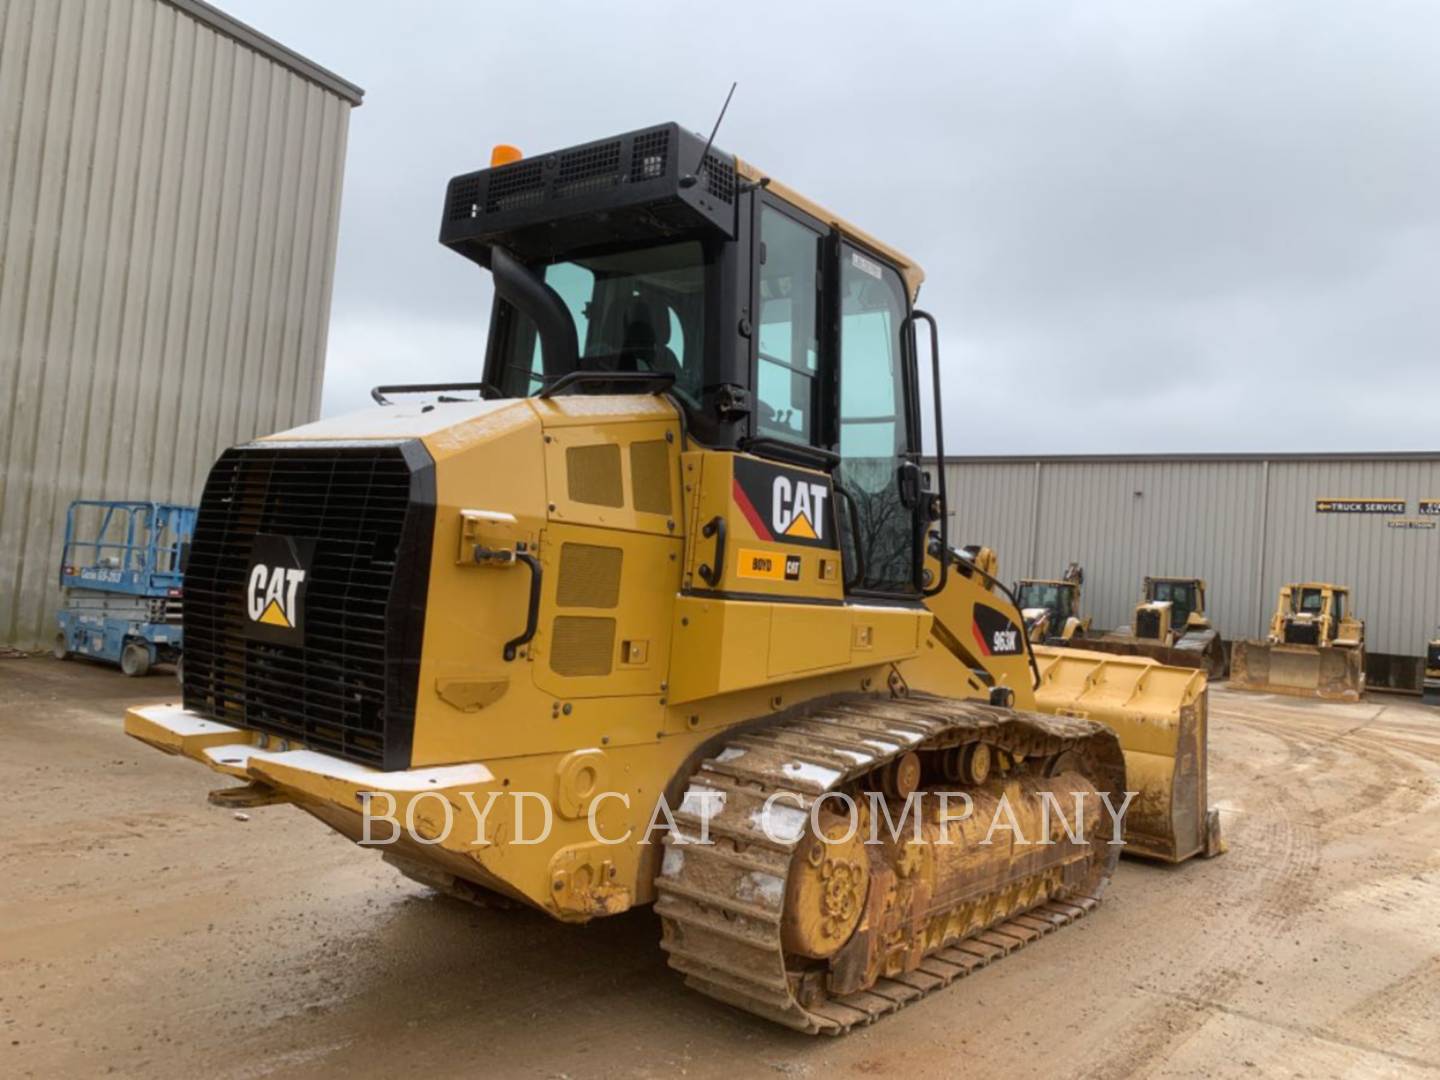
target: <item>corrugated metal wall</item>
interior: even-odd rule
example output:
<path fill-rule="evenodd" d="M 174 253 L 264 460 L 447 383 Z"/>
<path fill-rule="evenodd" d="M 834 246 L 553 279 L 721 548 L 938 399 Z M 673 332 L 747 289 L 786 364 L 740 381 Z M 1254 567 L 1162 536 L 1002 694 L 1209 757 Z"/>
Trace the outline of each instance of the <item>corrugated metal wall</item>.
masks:
<path fill-rule="evenodd" d="M 1072 559 L 1085 568 L 1084 601 L 1098 628 L 1108 629 L 1129 621 L 1144 575 L 1200 576 L 1208 582 L 1211 615 L 1226 639 L 1256 636 L 1265 630 L 1280 585 L 1296 580 L 1327 580 L 1351 586 L 1355 611 L 1366 620 L 1368 648 L 1373 652 L 1418 657 L 1440 618 L 1440 529 L 1390 528 L 1388 514 L 1317 514 L 1317 498 L 1404 498 L 1413 519 L 1420 499 L 1440 499 L 1440 455 L 1368 456 L 1361 458 L 1314 458 L 952 459 L 946 470 L 952 537 L 957 544 L 982 543 L 996 550 L 1006 583 L 1020 577 L 1058 577 Z"/>
<path fill-rule="evenodd" d="M 195 500 L 211 461 L 228 445 L 315 418 L 319 406 L 350 101 L 162 0 L 6 0 L 0 7 L 0 473 L 0 643 L 42 645 L 52 638 L 56 570 L 66 506 L 75 497 Z"/>

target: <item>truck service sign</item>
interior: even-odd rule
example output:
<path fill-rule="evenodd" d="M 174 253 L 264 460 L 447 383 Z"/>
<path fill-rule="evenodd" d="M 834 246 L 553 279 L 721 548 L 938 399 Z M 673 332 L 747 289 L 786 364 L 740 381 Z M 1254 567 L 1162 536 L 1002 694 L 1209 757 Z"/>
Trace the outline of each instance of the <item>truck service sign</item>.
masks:
<path fill-rule="evenodd" d="M 1317 513 L 1356 514 L 1405 514 L 1408 503 L 1403 499 L 1322 499 L 1316 499 L 1315 509 Z"/>

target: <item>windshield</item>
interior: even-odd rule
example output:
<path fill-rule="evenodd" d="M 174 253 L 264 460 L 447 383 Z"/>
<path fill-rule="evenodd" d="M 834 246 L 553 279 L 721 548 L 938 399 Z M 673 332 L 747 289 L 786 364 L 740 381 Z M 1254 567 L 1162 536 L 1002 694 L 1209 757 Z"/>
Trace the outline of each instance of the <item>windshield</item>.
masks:
<path fill-rule="evenodd" d="M 1318 589 L 1301 589 L 1295 603 L 1294 610 L 1303 614 L 1320 615 L 1323 609 L 1323 592 Z"/>
<path fill-rule="evenodd" d="M 559 295 L 575 322 L 580 370 L 611 372 L 661 372 L 675 374 L 675 389 L 694 404 L 698 402 L 703 382 L 703 335 L 705 315 L 706 260 L 701 242 L 692 240 L 553 263 L 543 269 L 543 279 Z M 567 371 L 544 376 L 541 346 L 532 320 L 510 307 L 508 328 L 501 345 L 501 364 L 491 379 L 507 397 L 530 396 Z"/>
<path fill-rule="evenodd" d="M 1021 585 L 1016 595 L 1020 609 L 1041 608 L 1049 610 L 1062 617 L 1070 616 L 1070 594 L 1069 589 L 1061 585 L 1030 582 Z"/>
<path fill-rule="evenodd" d="M 1172 625 L 1181 626 L 1196 608 L 1193 584 L 1188 582 L 1175 582 L 1159 581 L 1154 583 L 1153 600 L 1159 602 L 1169 601 L 1172 605 Z"/>

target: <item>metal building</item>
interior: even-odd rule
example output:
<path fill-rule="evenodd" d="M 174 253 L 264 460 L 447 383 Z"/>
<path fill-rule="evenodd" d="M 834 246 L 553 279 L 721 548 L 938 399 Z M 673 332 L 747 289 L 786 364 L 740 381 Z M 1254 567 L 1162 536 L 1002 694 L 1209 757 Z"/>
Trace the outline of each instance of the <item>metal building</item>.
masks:
<path fill-rule="evenodd" d="M 363 91 L 199 0 L 6 0 L 0 7 L 0 501 L 0 644 L 43 646 L 54 636 L 57 566 L 66 505 L 76 496 L 195 501 L 212 460 L 228 445 L 316 418 L 321 391 L 348 121 Z"/>
<path fill-rule="evenodd" d="M 1300 580 L 1324 580 L 1352 586 L 1352 609 L 1365 620 L 1372 684 L 1418 685 L 1418 660 L 1440 617 L 1440 453 L 985 457 L 948 457 L 946 473 L 951 535 L 956 544 L 981 543 L 998 552 L 1002 580 L 1059 576 L 1073 559 L 1085 568 L 1083 602 L 1100 630 L 1128 623 L 1145 575 L 1199 576 L 1207 580 L 1209 613 L 1226 640 L 1263 635 L 1280 585 Z"/>

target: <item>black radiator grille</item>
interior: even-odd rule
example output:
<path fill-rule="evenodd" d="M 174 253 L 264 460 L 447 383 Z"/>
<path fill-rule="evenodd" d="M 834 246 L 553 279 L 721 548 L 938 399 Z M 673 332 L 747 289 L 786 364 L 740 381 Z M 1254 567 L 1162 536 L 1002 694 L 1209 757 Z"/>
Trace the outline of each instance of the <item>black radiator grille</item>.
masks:
<path fill-rule="evenodd" d="M 1152 640 L 1158 640 L 1160 636 L 1160 627 L 1161 619 L 1159 611 L 1152 608 L 1142 608 L 1137 612 L 1135 633 L 1137 638 Z"/>
<path fill-rule="evenodd" d="M 1319 643 L 1319 623 L 1315 622 L 1300 623 L 1288 622 L 1284 628 L 1284 643 L 1314 645 Z"/>
<path fill-rule="evenodd" d="M 212 469 L 205 487 L 186 574 L 184 694 L 185 707 L 215 719 L 302 742 L 310 748 L 363 764 L 398 770 L 409 766 L 434 514 L 434 464 L 418 441 L 378 444 L 254 444 L 228 450 Z M 260 534 L 314 544 L 304 595 L 303 641 L 285 645 L 254 639 L 246 609 L 252 547 Z"/>

